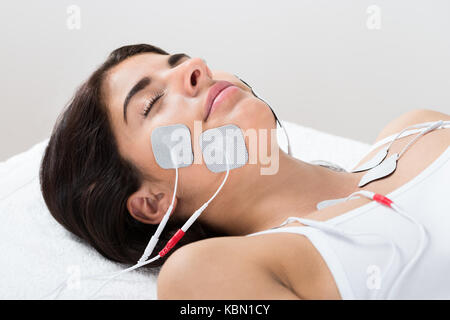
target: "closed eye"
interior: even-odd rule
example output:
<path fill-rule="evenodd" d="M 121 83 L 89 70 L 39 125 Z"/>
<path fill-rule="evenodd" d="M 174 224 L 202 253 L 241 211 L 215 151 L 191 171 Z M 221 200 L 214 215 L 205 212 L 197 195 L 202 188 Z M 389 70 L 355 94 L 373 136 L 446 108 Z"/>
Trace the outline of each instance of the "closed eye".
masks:
<path fill-rule="evenodd" d="M 149 99 L 145 102 L 143 113 L 144 118 L 146 118 L 148 114 L 154 105 L 164 94 L 163 92 L 160 92 L 153 97 Z"/>

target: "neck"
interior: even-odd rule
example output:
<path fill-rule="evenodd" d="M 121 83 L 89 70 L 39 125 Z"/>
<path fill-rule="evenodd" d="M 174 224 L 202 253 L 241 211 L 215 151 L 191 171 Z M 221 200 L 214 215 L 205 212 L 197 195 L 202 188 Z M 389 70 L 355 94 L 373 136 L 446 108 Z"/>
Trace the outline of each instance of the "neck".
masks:
<path fill-rule="evenodd" d="M 228 197 L 218 197 L 212 202 L 207 210 L 214 214 L 205 213 L 202 220 L 212 228 L 231 236 L 240 236 L 272 228 L 279 225 L 290 216 L 301 217 L 313 213 L 316 209 L 317 203 L 324 200 L 346 197 L 356 189 L 358 176 L 347 172 L 337 172 L 324 167 L 307 163 L 292 157 L 280 150 L 279 166 L 278 173 L 271 175 L 262 175 L 255 171 L 259 167 L 247 168 L 237 176 L 235 171 L 230 172 L 229 178 L 222 191 Z M 247 175 L 247 179 L 242 178 Z"/>

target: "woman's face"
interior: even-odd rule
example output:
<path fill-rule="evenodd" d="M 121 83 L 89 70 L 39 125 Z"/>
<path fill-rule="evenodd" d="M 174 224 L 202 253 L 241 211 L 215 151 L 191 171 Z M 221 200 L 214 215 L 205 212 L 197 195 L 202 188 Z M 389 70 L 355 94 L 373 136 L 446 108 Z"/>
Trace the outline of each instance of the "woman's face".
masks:
<path fill-rule="evenodd" d="M 194 123 L 201 124 L 203 131 L 228 124 L 235 124 L 244 131 L 248 129 L 275 128 L 273 114 L 264 102 L 254 96 L 249 88 L 234 75 L 219 71 L 211 71 L 201 58 L 191 58 L 182 54 L 170 56 L 153 53 L 145 53 L 130 57 L 111 69 L 107 74 L 102 88 L 103 98 L 108 109 L 113 131 L 117 141 L 120 154 L 134 164 L 153 179 L 135 195 L 140 196 L 147 194 L 150 198 L 150 209 L 158 211 L 157 205 L 162 206 L 159 211 L 164 211 L 170 203 L 174 180 L 174 170 L 166 170 L 158 166 L 154 157 L 150 140 L 153 129 L 163 125 L 184 124 L 194 133 Z M 185 211 L 191 213 L 191 208 L 203 203 L 215 191 L 224 174 L 211 173 L 203 162 L 179 169 L 179 182 L 177 195 L 179 207 L 183 204 Z M 240 88 L 226 98 L 216 110 L 205 119 L 205 104 L 209 90 L 219 79 L 230 82 Z M 144 113 L 149 107 L 149 101 L 160 95 L 145 117 Z M 199 150 L 193 148 L 194 158 L 201 156 Z M 234 176 L 234 183 L 239 183 L 238 178 Z M 137 218 L 142 221 L 146 220 L 143 216 Z M 135 211 L 146 211 L 142 208 Z M 164 197 L 164 201 L 157 204 Z"/>

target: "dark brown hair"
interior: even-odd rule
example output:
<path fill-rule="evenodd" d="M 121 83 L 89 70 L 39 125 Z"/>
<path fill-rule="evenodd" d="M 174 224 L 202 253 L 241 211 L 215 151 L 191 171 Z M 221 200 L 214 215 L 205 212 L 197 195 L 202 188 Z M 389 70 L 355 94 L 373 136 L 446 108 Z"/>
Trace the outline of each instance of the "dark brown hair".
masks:
<path fill-rule="evenodd" d="M 91 245 L 104 257 L 120 263 L 133 264 L 140 258 L 151 236 L 155 231 L 157 226 L 139 222 L 130 215 L 126 206 L 126 201 L 131 194 L 138 190 L 145 178 L 144 174 L 132 163 L 121 156 L 112 131 L 107 109 L 102 99 L 101 87 L 107 71 L 129 57 L 143 53 L 169 54 L 160 48 L 146 44 L 138 44 L 121 47 L 113 51 L 106 60 L 77 90 L 72 99 L 57 119 L 41 162 L 40 175 L 41 190 L 47 206 L 53 217 L 68 230 Z M 214 235 L 195 222 L 185 236 L 171 252 L 181 246 Z M 169 221 L 152 256 L 156 255 L 180 226 L 175 222 Z M 160 267 L 170 253 L 163 258 L 147 265 L 152 268 Z"/>

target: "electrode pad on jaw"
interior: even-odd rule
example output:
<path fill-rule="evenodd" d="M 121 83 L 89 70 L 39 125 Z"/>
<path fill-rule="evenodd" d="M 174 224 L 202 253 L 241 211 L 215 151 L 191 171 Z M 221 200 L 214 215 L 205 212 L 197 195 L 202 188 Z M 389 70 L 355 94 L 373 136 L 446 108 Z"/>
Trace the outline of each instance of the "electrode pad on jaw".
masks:
<path fill-rule="evenodd" d="M 152 131 L 151 140 L 153 151 L 157 164 L 164 169 L 174 169 L 176 167 L 180 168 L 190 166 L 193 162 L 193 155 L 191 141 L 191 135 L 188 127 L 182 124 L 171 125 L 158 127 Z M 176 159 L 172 160 L 171 153 L 172 151 L 176 157 Z"/>
<path fill-rule="evenodd" d="M 203 160 L 209 170 L 216 173 L 227 171 L 227 165 L 230 170 L 244 166 L 248 161 L 248 154 L 242 130 L 236 125 L 231 124 L 204 131 L 199 137 L 199 141 L 203 156 Z"/>

